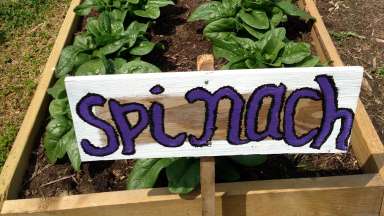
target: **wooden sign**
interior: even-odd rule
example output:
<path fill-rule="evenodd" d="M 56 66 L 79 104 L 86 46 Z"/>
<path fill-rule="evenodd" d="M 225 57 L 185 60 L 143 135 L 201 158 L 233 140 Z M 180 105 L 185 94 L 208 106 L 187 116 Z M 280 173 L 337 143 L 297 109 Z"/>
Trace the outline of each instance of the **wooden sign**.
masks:
<path fill-rule="evenodd" d="M 347 150 L 364 69 L 360 67 L 317 67 L 315 68 L 288 68 L 166 73 L 157 73 L 66 77 L 65 82 L 82 161 L 107 160 L 143 158 L 187 157 L 260 154 L 345 152 Z"/>

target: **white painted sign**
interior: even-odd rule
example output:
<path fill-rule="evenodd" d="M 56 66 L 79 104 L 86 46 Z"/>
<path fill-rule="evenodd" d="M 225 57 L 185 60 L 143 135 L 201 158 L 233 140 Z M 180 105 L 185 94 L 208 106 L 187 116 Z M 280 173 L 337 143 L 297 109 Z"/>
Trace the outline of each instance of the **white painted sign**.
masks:
<path fill-rule="evenodd" d="M 186 157 L 230 155 L 297 153 L 320 153 L 343 152 L 347 150 L 363 73 L 363 67 L 318 67 L 314 68 L 290 68 L 184 72 L 66 77 L 65 82 L 82 161 L 107 160 L 142 158 Z"/>

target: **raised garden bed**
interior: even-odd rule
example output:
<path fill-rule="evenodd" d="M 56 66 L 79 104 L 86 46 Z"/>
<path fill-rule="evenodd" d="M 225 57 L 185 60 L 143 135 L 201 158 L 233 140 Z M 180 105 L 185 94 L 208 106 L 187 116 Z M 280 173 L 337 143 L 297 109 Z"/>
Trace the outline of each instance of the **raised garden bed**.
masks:
<path fill-rule="evenodd" d="M 341 176 L 277 180 L 267 180 L 216 184 L 216 211 L 218 215 L 309 215 L 379 215 L 383 198 L 384 184 L 380 170 L 383 166 L 383 158 L 384 149 L 376 133 L 362 104 L 359 101 L 352 137 L 352 146 L 353 152 L 364 174 Z M 173 215 L 201 215 L 201 202 L 199 194 L 193 194 L 183 197 L 176 195 L 170 194 L 166 188 L 160 188 L 75 195 L 49 198 L 18 199 L 25 181 L 26 170 L 29 165 L 31 153 L 46 123 L 46 114 L 48 106 L 48 98 L 46 92 L 51 83 L 54 69 L 62 49 L 72 38 L 73 34 L 78 28 L 80 21 L 72 11 L 81 1 L 73 0 L 41 79 L 20 131 L 1 174 L 0 183 L 0 192 L 3 203 L 1 211 L 1 215 L 15 215 L 29 213 L 36 215 L 56 214 L 61 215 L 169 215 L 171 210 Z M 304 0 L 299 3 L 317 20 L 310 34 L 315 51 L 323 60 L 328 59 L 332 60 L 334 66 L 341 66 L 342 63 L 327 32 L 315 5 L 312 0 Z M 162 56 L 178 57 L 167 64 L 159 66 L 164 70 L 193 70 L 184 55 L 182 43 L 195 43 L 182 35 L 168 36 L 164 33 L 164 39 L 153 34 L 154 40 L 170 40 L 177 43 L 181 50 L 177 53 L 166 53 Z M 209 43 L 202 42 L 194 55 L 199 55 L 201 51 L 209 51 Z M 170 16 L 164 16 L 169 22 L 178 22 L 177 18 Z M 159 30 L 164 30 L 167 26 L 160 26 Z"/>

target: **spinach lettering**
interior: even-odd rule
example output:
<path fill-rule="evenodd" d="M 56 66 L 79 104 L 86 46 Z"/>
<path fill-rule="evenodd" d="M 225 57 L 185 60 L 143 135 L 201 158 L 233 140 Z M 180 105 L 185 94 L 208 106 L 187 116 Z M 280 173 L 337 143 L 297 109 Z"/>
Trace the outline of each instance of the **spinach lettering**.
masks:
<path fill-rule="evenodd" d="M 311 141 L 310 148 L 320 149 L 332 132 L 336 120 L 341 118 L 341 128 L 336 140 L 336 148 L 340 150 L 347 150 L 347 142 L 351 133 L 354 116 L 352 109 L 338 108 L 338 93 L 332 76 L 318 75 L 315 79 L 321 89 L 301 88 L 294 91 L 285 99 L 287 87 L 283 84 L 278 85 L 268 84 L 256 88 L 250 97 L 246 105 L 246 112 L 244 116 L 245 99 L 233 87 L 225 86 L 212 93 L 204 88 L 198 87 L 190 90 L 184 95 L 189 104 L 202 100 L 205 104 L 205 120 L 202 133 L 200 137 L 183 132 L 173 137 L 165 133 L 164 125 L 164 106 L 157 102 L 153 102 L 149 109 L 138 103 L 131 103 L 121 104 L 113 99 L 108 100 L 108 104 L 114 123 L 121 138 L 123 147 L 122 154 L 131 155 L 135 153 L 135 140 L 145 128 L 149 126 L 152 137 L 160 144 L 166 147 L 177 147 L 182 145 L 188 137 L 189 144 L 198 147 L 207 145 L 213 137 L 216 130 L 216 119 L 219 102 L 223 99 L 229 99 L 231 103 L 230 115 L 228 124 L 227 139 L 230 144 L 235 145 L 245 144 L 251 141 L 260 141 L 268 137 L 277 140 L 283 139 L 287 144 L 296 147 L 300 147 Z M 107 136 L 107 145 L 101 148 L 93 146 L 88 139 L 82 139 L 81 145 L 85 153 L 94 156 L 103 156 L 111 154 L 118 150 L 118 140 L 117 133 L 112 126 L 92 113 L 92 108 L 96 106 L 103 106 L 107 100 L 99 94 L 87 94 L 77 103 L 77 114 L 85 122 L 104 131 Z M 305 134 L 298 137 L 295 130 L 295 111 L 300 99 L 322 100 L 323 108 L 323 115 L 321 125 Z M 265 97 L 273 98 L 268 115 L 267 125 L 263 131 L 257 131 L 259 113 Z M 138 111 L 139 118 L 136 124 L 132 126 L 125 114 Z M 160 84 L 149 89 L 152 94 L 160 94 L 165 90 Z M 246 139 L 240 138 L 243 115 L 246 135 Z M 280 124 L 283 120 L 283 131 L 280 131 Z M 284 118 L 280 119 L 281 111 L 284 111 Z"/>

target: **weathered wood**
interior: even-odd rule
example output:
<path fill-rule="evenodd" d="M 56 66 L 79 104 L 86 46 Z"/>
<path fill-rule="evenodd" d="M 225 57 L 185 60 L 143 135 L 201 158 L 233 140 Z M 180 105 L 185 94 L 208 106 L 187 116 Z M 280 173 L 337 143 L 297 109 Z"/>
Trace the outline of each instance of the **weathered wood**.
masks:
<path fill-rule="evenodd" d="M 35 145 L 39 135 L 46 116 L 46 112 L 48 104 L 47 91 L 51 83 L 55 67 L 58 61 L 62 49 L 65 45 L 72 37 L 78 23 L 73 10 L 76 6 L 80 4 L 80 0 L 73 0 L 71 3 L 58 35 L 39 82 L 34 95 L 26 113 L 22 124 L 15 140 L 13 146 L 3 167 L 0 177 L 0 202 L 6 199 L 13 199 L 17 198 L 25 171 L 29 164 L 29 158 L 32 149 Z"/>
<path fill-rule="evenodd" d="M 381 191 L 383 183 L 380 177 L 374 174 L 364 174 L 362 175 L 295 179 L 258 181 L 217 184 L 216 201 L 216 215 L 220 216 L 267 215 L 360 215 L 377 215 L 381 204 Z M 105 216 L 109 215 L 120 216 L 129 214 L 131 216 L 147 216 L 151 215 L 164 216 L 201 215 L 201 196 L 193 197 L 189 196 L 181 198 L 177 195 L 170 194 L 166 188 L 149 189 L 101 193 L 48 198 L 42 198 L 19 200 L 7 200 L 0 214 L 9 216 L 20 215 L 28 213 L 32 216 L 49 215 L 60 215 Z"/>
<path fill-rule="evenodd" d="M 200 157 L 200 179 L 202 203 L 202 216 L 215 216 L 215 157 Z M 207 71 L 214 71 L 214 56 L 207 54 L 205 55 L 201 55 L 197 57 L 197 70 L 200 71 L 206 70 Z"/>

